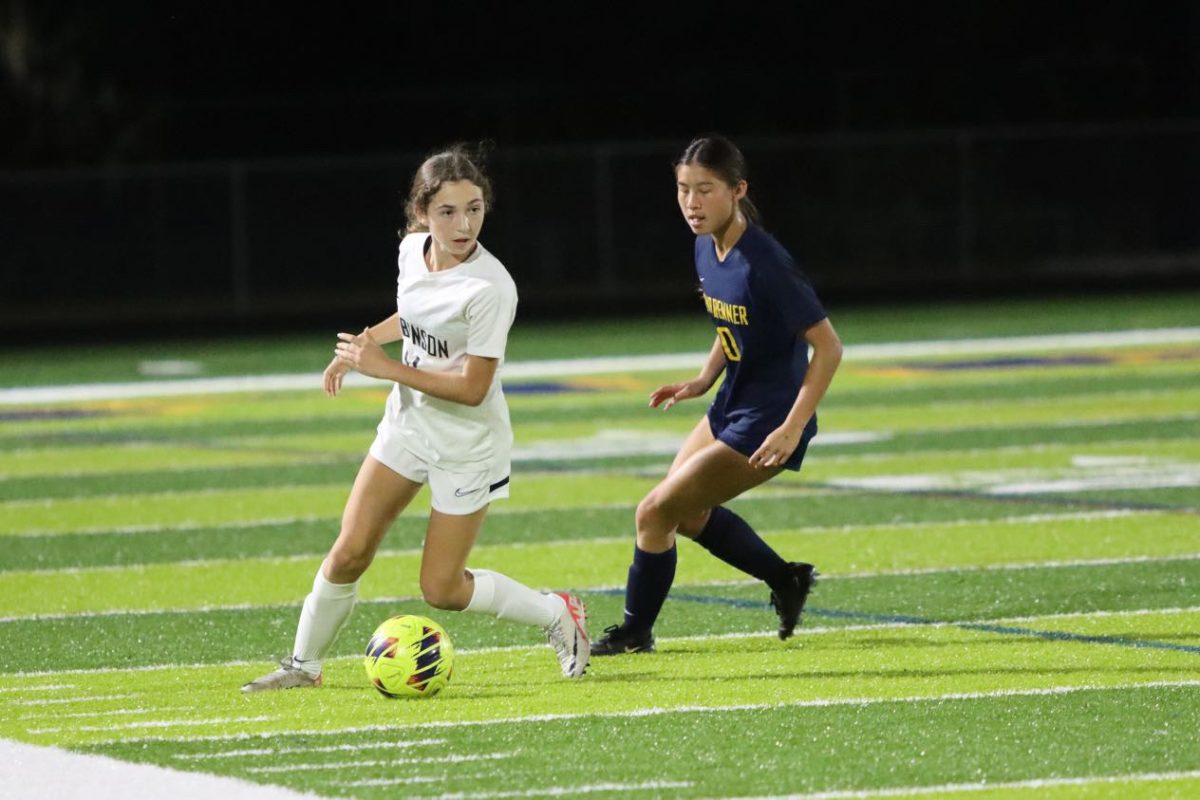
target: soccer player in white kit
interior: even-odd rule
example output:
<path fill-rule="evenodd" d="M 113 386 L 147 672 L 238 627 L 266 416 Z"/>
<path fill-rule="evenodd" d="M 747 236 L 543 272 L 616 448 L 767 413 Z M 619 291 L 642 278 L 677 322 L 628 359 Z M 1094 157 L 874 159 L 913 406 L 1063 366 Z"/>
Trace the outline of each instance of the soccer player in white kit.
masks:
<path fill-rule="evenodd" d="M 543 627 L 565 677 L 580 678 L 588 665 L 590 648 L 581 600 L 568 593 L 540 593 L 500 573 L 466 566 L 491 500 L 508 497 L 512 432 L 498 373 L 517 304 L 516 286 L 502 264 L 477 241 L 491 198 L 490 182 L 465 147 L 456 146 L 428 158 L 415 174 L 406 210 L 410 224 L 398 250 L 397 313 L 359 334 L 339 333 L 335 357 L 324 373 L 324 391 L 335 397 L 348 370 L 395 382 L 375 439 L 361 467 L 345 507 L 340 534 L 322 564 L 302 608 L 292 655 L 276 670 L 242 686 L 243 692 L 321 686 L 322 661 L 354 607 L 357 585 L 392 523 L 426 482 L 431 488 L 432 504 L 420 569 L 420 586 L 425 601 L 438 609 L 487 613 L 502 619 Z M 392 360 L 380 346 L 403 338 L 403 360 Z"/>

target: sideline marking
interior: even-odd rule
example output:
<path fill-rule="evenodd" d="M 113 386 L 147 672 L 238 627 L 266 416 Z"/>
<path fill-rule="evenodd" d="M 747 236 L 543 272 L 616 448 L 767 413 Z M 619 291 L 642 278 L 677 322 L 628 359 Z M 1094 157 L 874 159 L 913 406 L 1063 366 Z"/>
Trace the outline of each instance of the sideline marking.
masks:
<path fill-rule="evenodd" d="M 105 718 L 119 716 L 154 714 L 165 712 L 193 712 L 197 710 L 194 706 L 158 706 L 145 708 L 125 708 L 97 711 L 66 713 L 60 713 L 56 710 L 52 711 L 54 719 L 81 718 Z M 14 718 L 22 721 L 43 720 L 47 717 L 45 713 L 30 713 Z"/>
<path fill-rule="evenodd" d="M 1152 329 L 952 340 L 937 340 L 844 346 L 844 359 L 854 361 L 970 354 L 997 354 L 1039 352 L 1063 349 L 1082 349 L 1200 342 L 1200 326 Z M 246 392 L 317 390 L 320 386 L 320 373 L 310 373 L 117 383 L 101 383 L 0 389 L 0 405 L 7 405 Z M 696 368 L 703 363 L 708 353 L 679 353 L 595 358 L 548 360 L 507 363 L 501 367 L 502 379 L 514 379 L 686 369 Z M 387 383 L 350 373 L 345 379 L 344 387 L 387 387 Z"/>
<path fill-rule="evenodd" d="M 993 633 L 1092 644 L 1104 644 L 1143 649 L 1155 649 L 1200 654 L 1200 645 L 1189 645 L 1138 639 L 1116 636 L 1079 634 L 1061 631 L 1040 631 L 1036 629 L 984 622 L 951 622 L 915 616 L 881 614 L 833 609 L 806 608 L 805 613 L 815 616 L 839 619 L 851 619 L 888 624 L 922 626 L 936 625 L 954 627 L 969 631 Z M 767 609 L 770 605 L 765 602 L 705 595 L 676 594 L 671 592 L 668 599 L 705 604 L 722 605 L 738 608 Z M 612 590 L 605 590 L 602 594 L 617 594 Z"/>
<path fill-rule="evenodd" d="M 1200 688 L 1200 679 L 1175 681 L 1152 681 L 1104 685 L 1091 684 L 1042 688 L 997 690 L 993 691 L 886 697 L 835 698 L 717 706 L 652 707 L 625 711 L 560 713 L 476 720 L 443 720 L 413 723 L 286 731 L 287 736 L 323 736 L 421 729 L 437 729 L 562 721 L 580 719 L 615 719 L 663 716 L 667 715 L 853 706 L 865 707 L 884 704 L 939 703 L 950 701 L 969 701 L 1016 697 L 1058 696 L 1093 691 L 1118 691 L 1167 688 Z M 188 736 L 188 742 L 209 741 L 274 740 L 282 734 L 278 731 L 268 731 L 196 736 Z M 136 737 L 90 740 L 88 746 L 121 745 L 155 742 L 176 742 L 178 738 L 161 736 Z"/>
<path fill-rule="evenodd" d="M 63 670 L 47 670 L 0 673 L 0 681 L 11 677 L 20 679 L 129 672 L 134 673 L 181 669 L 195 669 L 261 666 L 267 659 L 244 659 L 218 662 L 189 662 L 116 667 L 79 668 Z M 1076 611 L 1030 616 L 1011 616 L 974 621 L 980 623 L 995 623 L 1097 617 L 1141 616 L 1159 614 L 1186 614 L 1200 611 L 1200 606 L 1114 610 Z M 818 635 L 864 631 L 886 630 L 910 626 L 909 621 L 852 625 L 798 627 L 794 636 Z M 660 643 L 689 642 L 751 638 L 775 639 L 774 633 L 763 631 L 746 631 L 717 634 L 703 634 L 658 638 Z M 537 651 L 542 645 L 517 644 L 461 649 L 456 651 L 460 656 L 504 652 Z M 35 686 L 6 688 L 0 691 L 36 691 L 63 688 Z M 326 659 L 327 662 L 361 661 L 361 656 L 345 655 Z M 953 626 L 960 623 L 948 620 L 927 623 L 927 627 L 937 628 Z M 753 585 L 758 582 L 737 581 L 718 585 Z M 80 697 L 75 702 L 86 702 L 98 698 Z M 623 587 L 609 587 L 610 592 L 623 591 Z"/>
<path fill-rule="evenodd" d="M 504 798 L 543 797 L 572 797 L 578 794 L 605 792 L 643 791 L 665 789 L 689 788 L 695 784 L 685 781 L 648 781 L 639 783 L 603 783 L 575 786 L 556 786 L 522 790 L 487 791 L 479 792 L 456 792 L 434 796 L 430 800 L 488 800 Z M 355 785 L 368 785 L 364 782 L 356 784 L 346 783 L 337 785 L 349 787 Z M 372 785 L 389 785 L 377 783 Z"/>
<path fill-rule="evenodd" d="M 104 725 L 41 728 L 26 730 L 30 734 L 40 734 L 59 733 L 65 730 L 89 732 L 115 731 L 142 728 L 159 728 L 222 725 L 230 723 L 267 722 L 277 721 L 278 717 L 266 716 L 255 716 L 253 717 L 196 718 L 169 720 L 154 720 Z"/>
<path fill-rule="evenodd" d="M 134 694 L 120 694 L 122 695 L 76 696 L 65 698 L 22 700 L 11 701 L 13 706 L 39 706 L 61 704 L 72 704 L 84 702 L 96 702 L 131 699 L 138 696 Z"/>
<path fill-rule="evenodd" d="M 411 776 L 404 778 L 393 778 L 367 779 L 352 781 L 335 782 L 331 785 L 345 788 L 364 787 L 399 786 L 414 784 L 440 783 L 444 781 L 444 777 Z"/>
<path fill-rule="evenodd" d="M 891 522 L 873 522 L 858 524 L 815 525 L 762 529 L 763 534 L 810 535 L 871 533 L 882 531 L 922 529 L 933 527 L 970 527 L 992 525 L 1018 525 L 1047 522 L 1114 519 L 1136 516 L 1162 516 L 1170 514 L 1171 510 L 1155 508 L 1102 508 L 1091 510 L 1054 512 L 1041 512 L 993 517 L 967 517 L 937 521 Z M 199 567 L 246 561 L 248 557 L 232 554 L 209 558 L 195 558 L 173 561 L 152 561 L 91 565 L 77 565 L 28 569 L 0 569 L 0 576 L 18 574 L 26 576 L 49 575 L 82 575 L 112 572 L 138 572 L 145 567 Z M 629 536 L 599 536 L 583 539 L 557 539 L 542 541 L 517 541 L 479 547 L 513 549 L 618 544 L 629 541 Z M 265 567 L 323 558 L 326 549 L 278 556 L 250 557 Z M 1142 560 L 1169 560 L 1188 556 L 1131 556 L 1127 558 L 1065 562 L 1035 562 L 1044 565 L 1110 563 Z M 423 548 L 379 549 L 380 556 L 417 557 L 422 556 Z M 103 616 L 127 612 L 108 610 L 71 614 L 37 614 L 40 619 L 95 615 Z M 185 610 L 218 610 L 232 608 L 269 607 L 244 604 L 233 604 L 226 606 L 210 606 L 199 609 L 189 608 Z M 921 570 L 875 573 L 846 573 L 838 576 L 889 574 L 919 574 Z M 154 613 L 154 610 L 132 609 L 126 613 Z M 933 567 L 932 571 L 953 571 L 960 568 Z M 26 617 L 0 617 L 0 623 Z M 1009 564 L 989 565 L 995 568 L 1012 568 Z M 49 534 L 50 538 L 75 534 Z M 964 567 L 960 569 L 978 569 L 990 567 Z M 85 537 L 99 534 L 80 532 Z M 12 536 L 34 536 L 21 533 Z"/>
<path fill-rule="evenodd" d="M 281 786 L 257 784 L 233 778 L 202 773 L 178 771 L 155 765 L 128 762 L 106 756 L 70 752 L 54 747 L 44 747 L 0 739 L 0 763 L 4 764 L 5 787 L 19 787 L 20 796 L 26 800 L 59 800 L 72 797 L 86 797 L 90 800 L 114 800 L 135 797 L 180 800 L 289 800 L 312 799 L 314 795 L 295 791 Z"/>
<path fill-rule="evenodd" d="M 501 760 L 511 758 L 519 754 L 520 750 L 496 753 L 439 756 L 435 757 L 405 758 L 386 760 L 374 760 L 318 763 L 318 764 L 307 763 L 246 768 L 247 772 L 260 774 L 281 773 L 345 768 L 350 767 L 367 767 L 424 764 L 443 764 Z"/>
<path fill-rule="evenodd" d="M 173 758 L 179 760 L 200 760 L 219 759 L 249 756 L 272 756 L 280 754 L 353 751 L 368 749 L 405 748 L 445 744 L 448 740 L 444 739 L 421 739 L 347 744 L 331 746 L 250 748 L 213 753 L 174 754 Z"/>
<path fill-rule="evenodd" d="M 1084 786 L 1096 784 L 1112 784 L 1188 780 L 1200 778 L 1200 770 L 1192 771 L 1161 773 L 1137 773 L 1124 775 L 1088 776 L 1069 778 L 1047 778 L 1008 782 L 989 782 L 900 787 L 868 790 L 838 790 L 799 794 L 750 796 L 738 796 L 729 800 L 851 800 L 875 798 L 898 797 L 959 792 L 989 791 L 1011 789 L 1037 789 L 1064 786 Z"/>

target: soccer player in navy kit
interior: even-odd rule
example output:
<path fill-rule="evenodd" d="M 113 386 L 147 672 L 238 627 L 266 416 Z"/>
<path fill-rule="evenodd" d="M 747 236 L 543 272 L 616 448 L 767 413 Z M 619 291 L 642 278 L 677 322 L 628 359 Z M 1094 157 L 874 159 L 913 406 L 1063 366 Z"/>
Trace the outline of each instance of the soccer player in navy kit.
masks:
<path fill-rule="evenodd" d="M 705 415 L 685 440 L 666 476 L 639 504 L 636 515 L 637 541 L 627 580 L 624 622 L 606 629 L 604 637 L 592 645 L 591 656 L 654 651 L 652 628 L 675 576 L 677 533 L 692 539 L 721 560 L 767 583 L 778 619 L 779 638 L 791 637 L 817 573 L 811 564 L 784 561 L 740 516 L 721 505 L 787 469 L 798 470 L 817 428 L 816 409 L 841 361 L 842 345 L 812 288 L 786 250 L 758 224 L 757 211 L 747 197 L 746 165 L 736 145 L 721 136 L 694 139 L 675 164 L 678 201 L 687 224 L 696 235 L 695 260 L 705 306 L 716 327 L 716 339 L 700 375 L 689 381 L 663 386 L 651 393 L 649 406 L 668 409 L 680 401 L 705 395 L 724 371 L 726 377 Z"/>

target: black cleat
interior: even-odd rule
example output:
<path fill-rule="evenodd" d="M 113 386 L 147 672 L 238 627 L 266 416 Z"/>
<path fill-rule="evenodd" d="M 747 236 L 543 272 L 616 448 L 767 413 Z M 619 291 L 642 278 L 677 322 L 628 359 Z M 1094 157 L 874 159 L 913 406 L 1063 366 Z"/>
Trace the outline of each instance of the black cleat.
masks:
<path fill-rule="evenodd" d="M 630 631 L 622 626 L 614 625 L 606 628 L 602 637 L 591 644 L 591 656 L 607 656 L 631 653 L 648 653 L 655 652 L 655 641 L 651 631 Z"/>
<path fill-rule="evenodd" d="M 818 574 L 812 564 L 793 562 L 789 564 L 790 569 L 787 584 L 772 591 L 769 601 L 779 617 L 778 637 L 783 641 L 791 637 L 803 610 L 809 593 L 816 582 Z"/>

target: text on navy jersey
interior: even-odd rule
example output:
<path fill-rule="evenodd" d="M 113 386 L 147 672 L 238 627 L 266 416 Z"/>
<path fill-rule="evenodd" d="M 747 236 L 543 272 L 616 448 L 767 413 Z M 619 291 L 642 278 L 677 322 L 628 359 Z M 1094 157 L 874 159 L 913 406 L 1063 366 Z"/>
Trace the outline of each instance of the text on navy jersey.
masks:
<path fill-rule="evenodd" d="M 743 305 L 733 305 L 704 294 L 703 297 L 705 305 L 710 314 L 717 319 L 737 325 L 749 325 L 747 307 Z"/>

